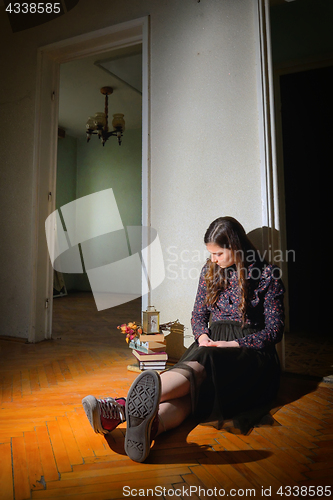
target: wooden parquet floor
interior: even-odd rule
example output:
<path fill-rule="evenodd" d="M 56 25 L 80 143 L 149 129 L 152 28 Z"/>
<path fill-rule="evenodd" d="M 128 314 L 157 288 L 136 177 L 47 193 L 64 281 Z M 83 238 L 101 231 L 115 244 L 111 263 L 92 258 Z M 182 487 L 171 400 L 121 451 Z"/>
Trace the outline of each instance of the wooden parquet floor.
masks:
<path fill-rule="evenodd" d="M 158 437 L 146 462 L 142 464 L 132 462 L 123 451 L 125 423 L 105 438 L 93 432 L 81 407 L 81 399 L 88 394 L 99 396 L 124 396 L 137 374 L 126 370 L 132 356 L 123 338 L 116 328 L 117 324 L 140 318 L 140 305 L 138 301 L 98 313 L 89 293 L 82 296 L 69 296 L 54 301 L 54 339 L 37 344 L 0 340 L 1 367 L 0 372 L 0 500 L 48 499 L 101 500 L 143 497 L 166 499 L 172 498 L 195 499 L 230 497 L 285 498 L 328 498 L 333 488 L 333 386 L 312 378 L 295 375 L 284 375 L 274 415 L 276 425 L 256 428 L 247 437 L 205 426 L 196 426 L 189 420 L 178 428 Z"/>

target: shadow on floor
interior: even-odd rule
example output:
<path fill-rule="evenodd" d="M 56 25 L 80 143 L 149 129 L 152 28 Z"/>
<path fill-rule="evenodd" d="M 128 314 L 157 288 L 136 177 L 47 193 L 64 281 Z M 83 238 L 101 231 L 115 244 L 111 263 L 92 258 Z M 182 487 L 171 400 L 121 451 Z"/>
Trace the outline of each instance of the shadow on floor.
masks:
<path fill-rule="evenodd" d="M 299 399 L 305 395 L 315 391 L 322 380 L 322 378 L 313 376 L 287 372 L 283 372 L 281 377 L 280 386 L 277 398 L 275 403 L 274 408 L 278 408 L 282 406 L 290 403 Z"/>
<path fill-rule="evenodd" d="M 218 439 L 221 433 L 232 429 L 232 422 L 228 421 L 222 431 L 216 431 L 216 437 L 207 436 L 207 444 L 202 445 L 188 441 L 188 436 L 199 424 L 194 420 L 190 418 L 185 421 L 181 426 L 157 437 L 156 441 L 145 463 L 179 464 L 192 462 L 197 463 L 198 460 L 203 459 L 213 460 L 215 464 L 234 464 L 250 462 L 268 458 L 272 453 L 267 450 L 245 450 L 233 451 L 219 450 L 220 446 Z M 291 373 L 283 373 L 281 377 L 280 389 L 276 400 L 270 415 L 266 419 L 269 423 L 268 427 L 277 426 L 281 425 L 275 421 L 273 415 L 283 406 L 298 400 L 305 395 L 315 391 L 321 381 L 321 377 L 314 377 Z M 124 449 L 124 442 L 126 429 L 123 427 L 117 429 L 110 434 L 104 436 L 111 450 L 120 455 L 126 455 Z"/>
<path fill-rule="evenodd" d="M 269 451 L 262 449 L 258 455 L 258 450 L 234 451 L 219 450 L 221 447 L 218 441 L 219 434 L 217 430 L 216 438 L 209 437 L 207 440 L 210 444 L 203 445 L 191 442 L 188 442 L 188 437 L 191 432 L 198 424 L 190 418 L 179 427 L 164 434 L 158 436 L 145 463 L 164 464 L 188 464 L 192 462 L 196 464 L 201 460 L 211 460 L 216 464 L 234 464 L 258 461 L 267 458 L 273 454 Z M 111 450 L 116 453 L 122 455 L 126 455 L 124 450 L 125 428 L 117 429 L 110 434 L 104 436 Z"/>
<path fill-rule="evenodd" d="M 286 371 L 315 377 L 319 377 L 328 381 L 333 377 L 333 339 L 331 335 L 324 334 L 319 331 L 310 333 L 302 332 L 289 332 L 285 333 L 285 363 Z"/>

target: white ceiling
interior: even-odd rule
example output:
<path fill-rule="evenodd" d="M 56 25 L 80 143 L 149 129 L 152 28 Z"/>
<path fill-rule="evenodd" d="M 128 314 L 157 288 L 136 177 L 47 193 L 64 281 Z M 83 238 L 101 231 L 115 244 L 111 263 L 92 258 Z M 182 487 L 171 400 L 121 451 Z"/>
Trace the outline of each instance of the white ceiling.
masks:
<path fill-rule="evenodd" d="M 67 135 L 79 138 L 85 136 L 85 126 L 88 118 L 98 112 L 104 112 L 104 97 L 100 92 L 100 88 L 110 85 L 113 89 L 113 94 L 109 96 L 109 123 L 111 123 L 113 113 L 123 113 L 126 125 L 124 130 L 141 128 L 141 112 L 142 98 L 141 94 L 142 68 L 141 45 L 129 47 L 62 64 L 60 70 L 59 122 L 59 127 L 65 129 Z"/>

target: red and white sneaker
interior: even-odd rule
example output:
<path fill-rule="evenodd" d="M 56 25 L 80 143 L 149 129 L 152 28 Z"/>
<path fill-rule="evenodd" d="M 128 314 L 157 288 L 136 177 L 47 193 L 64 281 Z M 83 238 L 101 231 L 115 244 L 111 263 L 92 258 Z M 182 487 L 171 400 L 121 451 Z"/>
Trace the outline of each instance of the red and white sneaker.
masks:
<path fill-rule="evenodd" d="M 87 417 L 92 427 L 96 433 L 106 434 L 115 429 L 118 425 L 126 420 L 125 412 L 126 398 L 115 398 L 115 399 L 108 397 L 104 399 L 98 399 L 90 395 L 83 398 L 82 403 L 84 409 Z"/>
<path fill-rule="evenodd" d="M 150 450 L 152 440 L 156 437 L 159 423 L 159 418 L 158 414 L 161 390 L 161 382 L 159 374 L 153 370 L 146 370 L 139 375 L 133 382 L 127 395 L 126 408 L 126 416 L 127 424 L 124 447 L 126 453 L 133 461 L 142 462 L 148 457 Z"/>

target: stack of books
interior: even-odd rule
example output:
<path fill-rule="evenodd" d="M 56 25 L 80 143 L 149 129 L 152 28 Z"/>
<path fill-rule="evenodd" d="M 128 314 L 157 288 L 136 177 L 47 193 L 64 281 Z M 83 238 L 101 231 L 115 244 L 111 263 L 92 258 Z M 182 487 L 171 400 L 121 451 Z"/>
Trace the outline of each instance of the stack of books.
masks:
<path fill-rule="evenodd" d="M 136 359 L 136 365 L 133 366 L 139 371 L 150 369 L 161 371 L 165 369 L 168 356 L 166 352 L 166 343 L 163 333 L 151 334 L 143 334 L 129 342 L 129 346 L 132 350 L 132 353 Z"/>

